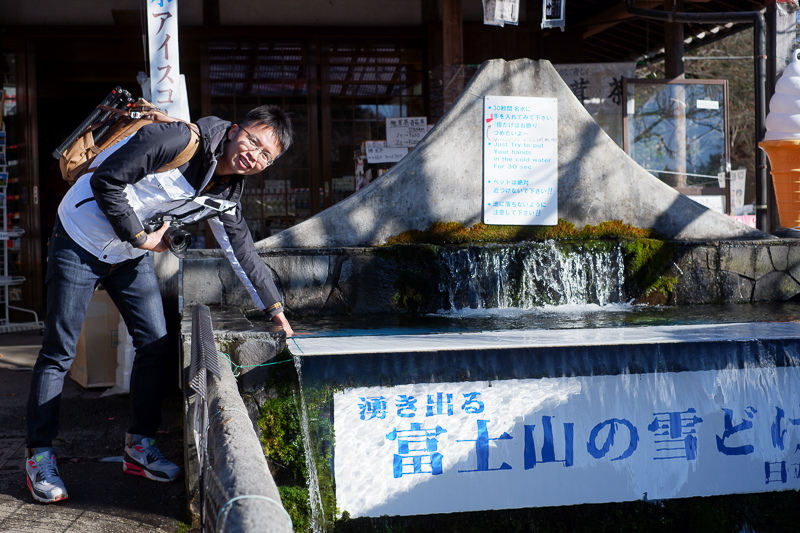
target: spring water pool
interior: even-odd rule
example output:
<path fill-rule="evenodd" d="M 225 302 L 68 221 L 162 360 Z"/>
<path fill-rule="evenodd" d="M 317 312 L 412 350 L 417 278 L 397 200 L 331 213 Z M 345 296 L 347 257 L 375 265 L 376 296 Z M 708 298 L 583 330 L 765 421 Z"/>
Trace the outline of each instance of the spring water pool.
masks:
<path fill-rule="evenodd" d="M 422 316 L 382 315 L 340 317 L 294 317 L 295 337 L 287 340 L 295 361 L 307 439 L 317 456 L 308 465 L 336 489 L 326 497 L 353 517 L 411 516 L 659 499 L 795 490 L 800 480 L 781 476 L 790 451 L 800 448 L 800 419 L 794 408 L 800 384 L 800 304 L 786 303 L 669 307 L 582 304 L 532 308 L 465 309 Z M 318 520 L 333 512 L 319 495 Z"/>
<path fill-rule="evenodd" d="M 336 337 L 425 334 L 517 330 L 552 330 L 613 328 L 766 322 L 800 322 L 800 302 L 769 302 L 754 304 L 701 305 L 676 307 L 640 306 L 628 304 L 582 304 L 538 307 L 529 309 L 507 308 L 462 309 L 455 311 L 443 311 L 423 316 L 404 314 L 381 314 L 342 316 L 317 316 L 291 317 L 292 325 L 297 337 Z"/>

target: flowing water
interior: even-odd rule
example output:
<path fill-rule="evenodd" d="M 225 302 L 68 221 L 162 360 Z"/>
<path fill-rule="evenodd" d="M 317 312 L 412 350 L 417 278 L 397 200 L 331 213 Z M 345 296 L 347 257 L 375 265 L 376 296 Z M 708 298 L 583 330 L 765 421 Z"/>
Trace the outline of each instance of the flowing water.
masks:
<path fill-rule="evenodd" d="M 311 511 L 310 521 L 311 525 L 311 530 L 315 533 L 322 533 L 325 529 L 325 520 L 321 497 L 317 468 L 313 452 L 309 445 L 304 445 L 304 451 L 307 468 L 308 482 L 309 504 Z M 299 412 L 301 419 L 301 429 L 304 442 L 308 443 L 312 442 L 311 437 L 309 418 L 308 411 L 303 390 L 301 363 L 299 357 L 294 357 L 294 362 L 298 378 Z"/>
<path fill-rule="evenodd" d="M 475 308 L 527 308 L 545 305 L 569 305 L 591 303 L 602 305 L 624 301 L 623 291 L 624 281 L 622 249 L 618 246 L 611 249 L 594 249 L 582 248 L 566 253 L 552 241 L 543 243 L 524 243 L 516 245 L 476 246 L 446 249 L 441 252 L 439 263 L 440 292 L 446 293 L 450 309 Z"/>
<path fill-rule="evenodd" d="M 750 304 L 675 306 L 638 306 L 626 301 L 624 291 L 625 280 L 622 248 L 578 248 L 566 253 L 554 242 L 482 246 L 458 247 L 442 250 L 438 264 L 439 290 L 446 305 L 437 312 L 421 316 L 410 314 L 292 317 L 293 328 L 298 335 L 328 336 L 437 333 L 467 331 L 490 331 L 514 329 L 554 329 L 631 327 L 649 325 L 703 324 L 769 321 L 792 321 L 800 319 L 800 302 L 770 302 Z"/>

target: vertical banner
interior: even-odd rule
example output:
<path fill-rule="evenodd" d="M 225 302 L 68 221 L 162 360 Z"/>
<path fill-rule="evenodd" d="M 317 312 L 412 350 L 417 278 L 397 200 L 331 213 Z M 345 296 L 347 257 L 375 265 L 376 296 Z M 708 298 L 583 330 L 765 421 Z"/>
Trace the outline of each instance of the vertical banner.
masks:
<path fill-rule="evenodd" d="M 731 205 L 731 214 L 736 215 L 744 215 L 744 201 L 746 181 L 746 168 L 739 168 L 741 169 L 731 171 L 730 187 Z"/>
<path fill-rule="evenodd" d="M 484 100 L 484 145 L 483 149 L 484 175 L 483 195 L 484 199 L 483 220 L 485 224 L 504 225 L 556 225 L 558 221 L 557 196 L 558 174 L 557 113 L 557 100 L 553 98 L 505 96 L 486 96 Z"/>
<path fill-rule="evenodd" d="M 188 102 L 184 80 L 180 72 L 178 33 L 178 0 L 148 0 L 147 16 L 148 20 L 148 39 L 150 66 L 150 95 L 152 103 L 171 116 L 185 120 L 189 120 Z"/>

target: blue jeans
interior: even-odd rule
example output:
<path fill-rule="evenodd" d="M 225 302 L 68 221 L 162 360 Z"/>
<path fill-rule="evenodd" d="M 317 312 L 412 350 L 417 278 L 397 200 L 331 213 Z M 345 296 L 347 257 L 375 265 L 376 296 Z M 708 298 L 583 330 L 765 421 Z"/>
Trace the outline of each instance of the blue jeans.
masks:
<path fill-rule="evenodd" d="M 131 421 L 128 432 L 153 437 L 161 423 L 161 402 L 170 348 L 161 297 L 154 269 L 152 253 L 118 264 L 104 263 L 75 243 L 57 220 L 48 248 L 48 259 L 46 276 L 47 292 L 47 308 L 42 346 L 33 370 L 27 409 L 27 446 L 31 448 L 51 446 L 58 432 L 61 393 L 66 375 L 74 359 L 83 322 L 95 287 L 101 282 L 119 310 L 131 336 L 136 353 L 131 374 L 130 389 Z"/>

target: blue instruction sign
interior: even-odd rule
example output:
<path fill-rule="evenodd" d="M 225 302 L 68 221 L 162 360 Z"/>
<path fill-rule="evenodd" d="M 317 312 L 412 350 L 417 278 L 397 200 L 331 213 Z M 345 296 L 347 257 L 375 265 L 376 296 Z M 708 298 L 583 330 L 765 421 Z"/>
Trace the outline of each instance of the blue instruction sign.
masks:
<path fill-rule="evenodd" d="M 557 197 L 558 173 L 558 149 L 557 98 L 502 96 L 486 96 L 484 100 L 484 134 L 483 159 L 484 163 L 483 212 L 483 223 L 497 225 L 556 225 L 558 220 Z"/>

